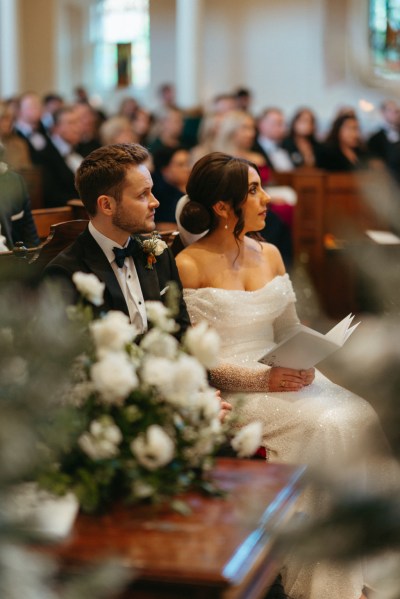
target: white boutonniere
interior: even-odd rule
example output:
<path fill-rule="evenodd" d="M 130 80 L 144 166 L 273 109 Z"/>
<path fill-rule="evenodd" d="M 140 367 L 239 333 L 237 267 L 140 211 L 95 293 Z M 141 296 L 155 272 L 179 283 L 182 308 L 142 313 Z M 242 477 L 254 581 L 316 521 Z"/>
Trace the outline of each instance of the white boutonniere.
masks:
<path fill-rule="evenodd" d="M 168 246 L 160 237 L 157 231 L 154 231 L 150 238 L 143 240 L 136 236 L 135 238 L 138 243 L 143 251 L 146 257 L 146 264 L 145 268 L 149 269 L 153 269 L 153 264 L 155 264 L 157 260 L 156 259 L 157 256 L 161 255 Z"/>

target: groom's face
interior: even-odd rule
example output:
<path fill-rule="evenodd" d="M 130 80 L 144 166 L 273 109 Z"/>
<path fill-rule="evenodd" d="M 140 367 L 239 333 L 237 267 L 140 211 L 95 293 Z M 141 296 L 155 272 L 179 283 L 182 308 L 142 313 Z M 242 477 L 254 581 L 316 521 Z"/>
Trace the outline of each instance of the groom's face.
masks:
<path fill-rule="evenodd" d="M 137 233 L 147 233 L 153 231 L 155 227 L 154 219 L 155 213 L 155 209 L 160 205 L 152 193 L 153 182 L 149 171 L 146 166 L 142 165 L 136 166 L 130 166 L 125 175 L 125 184 L 120 202 L 116 202 L 112 220 L 113 225 L 130 234 Z"/>

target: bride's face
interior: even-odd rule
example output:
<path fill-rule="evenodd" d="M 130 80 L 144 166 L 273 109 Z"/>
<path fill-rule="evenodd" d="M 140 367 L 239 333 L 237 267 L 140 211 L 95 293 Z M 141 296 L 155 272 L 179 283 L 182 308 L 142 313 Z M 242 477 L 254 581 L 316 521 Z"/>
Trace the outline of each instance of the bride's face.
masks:
<path fill-rule="evenodd" d="M 252 231 L 259 231 L 263 229 L 265 225 L 265 221 L 267 213 L 267 206 L 270 201 L 270 198 L 262 187 L 260 178 L 256 170 L 249 166 L 248 175 L 248 195 L 243 205 L 244 233 Z"/>

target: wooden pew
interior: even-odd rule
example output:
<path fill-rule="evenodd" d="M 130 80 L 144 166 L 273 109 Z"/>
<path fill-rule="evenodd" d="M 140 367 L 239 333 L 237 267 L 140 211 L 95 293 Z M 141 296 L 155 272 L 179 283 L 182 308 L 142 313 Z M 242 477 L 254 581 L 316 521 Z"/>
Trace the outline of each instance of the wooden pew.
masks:
<path fill-rule="evenodd" d="M 390 180 L 384 172 L 376 171 L 349 173 L 330 173 L 316 169 L 312 171 L 293 173 L 291 183 L 298 196 L 294 217 L 293 239 L 295 259 L 306 264 L 315 286 L 322 304 L 328 315 L 336 318 L 344 316 L 350 311 L 357 312 L 361 307 L 357 295 L 358 275 L 354 261 L 354 247 L 360 248 L 362 244 L 371 244 L 365 233 L 367 229 L 390 230 L 390 222 L 395 222 L 391 216 L 391 205 L 392 193 Z"/>
<path fill-rule="evenodd" d="M 51 225 L 70 220 L 74 218 L 72 206 L 61 206 L 63 207 L 33 209 L 32 213 L 36 226 L 39 238 L 43 241 L 47 238 L 50 232 Z"/>
<path fill-rule="evenodd" d="M 43 207 L 43 179 L 42 170 L 40 166 L 33 166 L 31 167 L 27 167 L 17 170 L 18 174 L 20 174 L 24 180 L 27 188 L 31 204 L 31 209 L 38 209 Z"/>
<path fill-rule="evenodd" d="M 87 226 L 88 220 L 81 219 L 79 220 L 70 220 L 63 222 L 59 222 L 50 226 L 50 233 L 44 244 L 42 245 L 39 253 L 34 263 L 37 270 L 40 271 L 57 255 L 76 240 L 78 236 Z"/>

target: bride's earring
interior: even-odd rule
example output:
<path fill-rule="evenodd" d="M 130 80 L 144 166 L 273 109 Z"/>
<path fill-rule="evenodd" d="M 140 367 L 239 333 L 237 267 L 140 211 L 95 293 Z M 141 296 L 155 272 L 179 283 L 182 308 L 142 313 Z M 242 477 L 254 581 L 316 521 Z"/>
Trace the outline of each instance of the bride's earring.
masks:
<path fill-rule="evenodd" d="M 226 223 L 224 227 L 226 231 L 228 228 L 228 224 Z"/>

